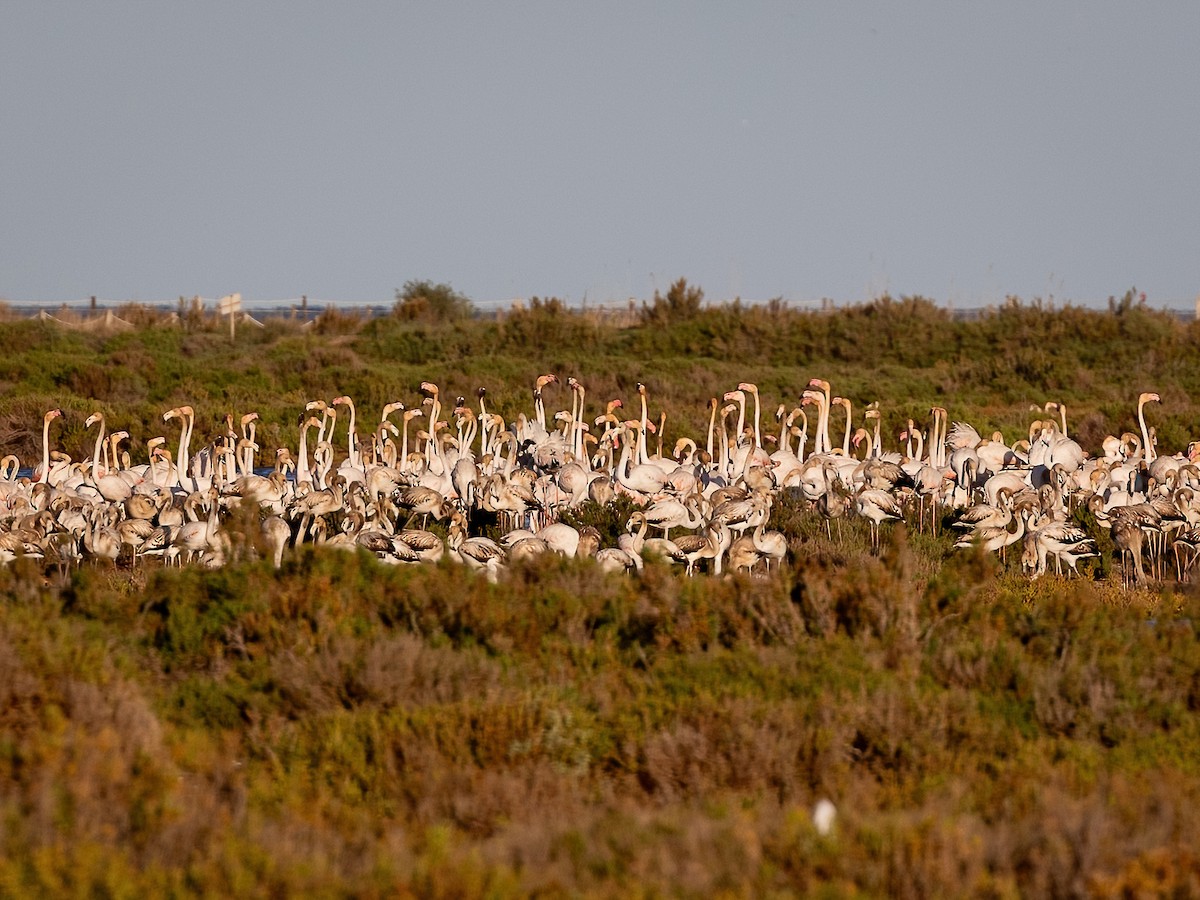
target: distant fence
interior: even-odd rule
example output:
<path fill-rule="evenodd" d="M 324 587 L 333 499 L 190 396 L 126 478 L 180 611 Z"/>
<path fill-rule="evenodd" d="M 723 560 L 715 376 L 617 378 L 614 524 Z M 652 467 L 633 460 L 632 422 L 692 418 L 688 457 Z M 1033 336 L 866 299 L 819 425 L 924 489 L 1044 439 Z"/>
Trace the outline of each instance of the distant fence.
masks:
<path fill-rule="evenodd" d="M 144 300 L 89 297 L 69 300 L 19 300 L 0 298 L 13 316 L 55 319 L 77 325 L 103 317 L 111 326 L 115 314 L 124 309 L 141 308 L 166 313 L 182 314 L 195 310 L 197 303 L 205 313 L 217 314 L 218 298 L 182 297 L 170 300 Z M 371 318 L 390 315 L 395 302 L 313 298 L 303 295 L 296 298 L 272 299 L 244 299 L 240 310 L 255 321 L 282 317 L 310 323 L 330 308 L 342 313 Z M 558 301 L 573 312 L 589 314 L 606 321 L 630 324 L 638 321 L 644 301 L 631 298 L 623 302 L 598 303 Z M 525 297 L 494 300 L 471 300 L 478 315 L 487 318 L 503 318 L 508 312 L 529 307 L 531 301 Z M 782 300 L 782 306 L 788 310 L 826 312 L 870 303 L 875 297 L 850 302 L 791 300 Z M 1194 321 L 1200 308 L 1200 298 L 1195 301 L 1172 301 L 1160 306 L 1147 304 L 1147 308 L 1168 313 L 1186 322 Z M 963 307 L 952 304 L 937 304 L 960 321 L 972 321 L 995 311 L 1001 304 Z M 1109 308 L 1109 301 L 1042 302 L 1034 299 L 1029 305 L 1040 304 L 1049 311 L 1069 306 L 1103 311 Z M 775 302 L 730 298 L 706 302 L 705 306 L 714 307 L 736 302 L 748 307 L 763 306 Z"/>

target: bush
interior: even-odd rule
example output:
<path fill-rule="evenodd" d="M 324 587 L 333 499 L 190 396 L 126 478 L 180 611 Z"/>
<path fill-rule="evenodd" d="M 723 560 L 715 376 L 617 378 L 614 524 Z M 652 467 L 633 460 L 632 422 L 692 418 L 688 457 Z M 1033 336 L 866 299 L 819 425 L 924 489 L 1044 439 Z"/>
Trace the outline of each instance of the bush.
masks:
<path fill-rule="evenodd" d="M 392 313 L 403 321 L 417 321 L 433 323 L 449 323 L 471 318 L 475 311 L 470 299 L 456 291 L 447 283 L 435 284 L 427 280 L 409 280 L 402 289 L 396 291 L 396 301 Z"/>
<path fill-rule="evenodd" d="M 664 297 L 656 289 L 651 306 L 643 304 L 642 315 L 642 323 L 646 325 L 658 326 L 674 324 L 691 320 L 701 309 L 704 293 L 698 286 L 689 286 L 685 278 L 680 278 L 671 285 Z"/>

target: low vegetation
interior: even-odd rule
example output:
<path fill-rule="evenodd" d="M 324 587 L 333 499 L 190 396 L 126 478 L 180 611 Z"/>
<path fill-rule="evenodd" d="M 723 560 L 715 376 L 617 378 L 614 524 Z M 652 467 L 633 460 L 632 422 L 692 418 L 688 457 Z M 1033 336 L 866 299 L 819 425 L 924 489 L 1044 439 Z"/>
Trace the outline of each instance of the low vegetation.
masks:
<path fill-rule="evenodd" d="M 0 883 L 7 893 L 84 895 L 344 893 L 411 896 L 660 894 L 765 896 L 816 892 L 913 897 L 1192 893 L 1200 886 L 1200 821 L 1192 812 L 1200 798 L 1200 645 L 1194 596 L 1134 594 L 1085 580 L 1027 582 L 970 553 L 938 559 L 932 539 L 897 531 L 879 558 L 865 552 L 862 534 L 829 542 L 817 527 L 796 545 L 796 564 L 776 578 L 687 579 L 652 562 L 639 577 L 604 576 L 591 563 L 542 558 L 491 584 L 451 566 L 385 568 L 368 555 L 305 549 L 278 571 L 250 561 L 215 571 L 81 569 L 62 585 L 32 582 L 20 564 L 0 572 L 0 709 L 3 715 Z M 832 798 L 839 812 L 831 834 L 818 834 L 809 817 L 819 798 Z"/>
<path fill-rule="evenodd" d="M 825 378 L 857 408 L 879 400 L 890 446 L 909 418 L 925 424 L 935 402 L 984 433 L 1000 428 L 1010 442 L 1025 434 L 1036 407 L 1051 399 L 1068 405 L 1072 436 L 1094 453 L 1104 435 L 1136 429 L 1135 402 L 1142 389 L 1161 393 L 1154 420 L 1161 449 L 1180 450 L 1197 435 L 1194 423 L 1200 420 L 1200 325 L 1137 304 L 1133 290 L 1104 311 L 1011 302 L 965 319 L 920 298 L 883 298 L 869 304 L 817 312 L 791 310 L 783 304 L 701 306 L 702 292 L 681 280 L 631 315 L 571 310 L 555 298 L 538 299 L 493 318 L 459 318 L 471 303 L 448 286 L 412 281 L 399 293 L 395 314 L 372 319 L 329 309 L 308 326 L 282 317 L 239 330 L 234 345 L 220 319 L 191 308 L 170 319 L 144 310 L 132 332 L 81 332 L 38 320 L 0 322 L 0 447 L 30 462 L 40 451 L 41 413 L 57 406 L 68 412 L 59 441 L 71 456 L 82 459 L 91 445 L 82 421 L 97 408 L 130 434 L 134 448 L 163 431 L 162 411 L 186 403 L 197 409 L 198 422 L 215 431 L 227 412 L 259 412 L 260 463 L 270 466 L 274 447 L 297 444 L 297 416 L 308 400 L 349 394 L 366 415 L 397 399 L 416 405 L 422 380 L 438 383 L 448 398 L 488 388 L 489 407 L 511 421 L 521 411 L 530 412 L 533 380 L 543 372 L 577 376 L 586 386 L 592 417 L 613 397 L 630 401 L 637 381 L 648 385 L 653 416 L 666 411 L 668 443 L 680 435 L 702 436 L 708 421 L 707 401 L 745 380 L 758 383 L 769 415 L 779 403 L 795 406 L 810 377 Z M 549 408 L 570 408 L 567 390 L 547 391 Z"/>
<path fill-rule="evenodd" d="M 545 557 L 509 568 L 494 584 L 450 564 L 387 568 L 367 554 L 303 547 L 276 570 L 249 557 L 214 571 L 86 566 L 60 578 L 21 558 L 0 573 L 0 893 L 22 896 L 277 895 L 298 893 L 394 896 L 1188 896 L 1200 893 L 1200 605 L 1191 585 L 1127 592 L 1114 577 L 1027 580 L 992 556 L 950 550 L 952 538 L 896 524 L 875 556 L 862 521 L 848 520 L 828 538 L 822 518 L 797 503 L 779 502 L 771 523 L 789 535 L 792 557 L 776 577 L 688 578 L 652 560 L 638 576 L 603 575 L 593 562 Z M 294 445 L 294 419 L 306 400 L 349 392 L 362 408 L 416 396 L 420 380 L 436 380 L 450 397 L 482 385 L 510 420 L 540 371 L 576 374 L 599 404 L 645 381 L 673 436 L 700 432 L 707 397 L 751 379 L 775 402 L 794 402 L 809 377 L 824 377 L 857 403 L 880 399 L 891 433 L 938 402 L 979 428 L 1024 433 L 1033 403 L 1066 402 L 1085 448 L 1132 426 L 1136 391 L 1158 390 L 1160 447 L 1179 450 L 1194 434 L 1198 327 L 1120 300 L 1106 313 L 1013 303 L 967 322 L 916 298 L 819 313 L 733 306 L 695 308 L 683 283 L 621 325 L 541 299 L 496 321 L 329 317 L 317 332 L 280 321 L 230 342 L 217 323 L 154 324 L 109 337 L 32 322 L 0 322 L 0 440 L 28 457 L 45 408 L 68 408 L 66 450 L 83 455 L 83 416 L 98 406 L 138 440 L 162 432 L 161 411 L 185 401 L 213 417 L 254 409 L 262 415 L 261 446 Z M 825 797 L 838 809 L 828 834 L 814 827 L 811 811 Z"/>

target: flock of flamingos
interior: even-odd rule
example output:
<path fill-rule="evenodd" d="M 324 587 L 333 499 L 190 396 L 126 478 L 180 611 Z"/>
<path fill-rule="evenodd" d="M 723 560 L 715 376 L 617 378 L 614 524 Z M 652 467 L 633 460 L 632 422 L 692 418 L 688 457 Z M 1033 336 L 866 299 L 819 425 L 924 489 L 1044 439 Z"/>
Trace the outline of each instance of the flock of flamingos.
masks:
<path fill-rule="evenodd" d="M 1093 457 L 1068 435 L 1065 407 L 1050 402 L 1027 436 L 1009 446 L 998 432 L 986 438 L 934 407 L 927 430 L 909 421 L 896 450 L 883 447 L 877 404 L 866 407 L 856 428 L 851 404 L 820 379 L 812 380 L 794 408 L 779 406 L 771 434 L 764 434 L 758 388 L 746 382 L 710 403 L 709 426 L 703 444 L 685 436 L 664 453 L 662 428 L 649 418 L 646 388 L 638 384 L 639 415 L 613 399 L 595 419 L 586 414 L 584 385 L 567 378 L 572 407 L 547 415 L 544 393 L 559 379 L 543 374 L 534 385 L 532 411 L 509 422 L 489 411 L 483 388 L 470 405 L 460 396 L 445 419 L 438 386 L 422 382 L 420 405 L 387 404 L 361 436 L 354 403 L 346 396 L 308 403 L 300 422 L 297 453 L 280 447 L 269 475 L 256 473 L 255 413 L 225 419 L 226 429 L 193 452 L 195 413 L 188 405 L 167 410 L 162 418 L 181 427 L 175 454 L 164 436 L 146 441 L 146 463 L 131 465 L 127 431 L 109 431 L 100 412 L 86 420 L 98 429 L 93 455 L 79 463 L 51 448 L 50 426 L 64 413 L 54 409 L 44 415 L 42 459 L 29 476 L 17 478 L 20 462 L 10 455 L 0 467 L 0 561 L 37 556 L 64 566 L 89 559 L 160 557 L 166 564 L 222 565 L 233 551 L 225 523 L 233 509 L 249 507 L 261 520 L 261 543 L 278 567 L 288 549 L 307 541 L 348 548 L 364 547 L 385 562 L 409 563 L 450 557 L 494 579 L 508 562 L 542 552 L 594 557 L 606 571 L 635 570 L 653 553 L 694 571 L 770 572 L 789 556 L 788 539 L 767 527 L 773 502 L 783 492 L 798 493 L 825 517 L 830 538 L 843 517 L 860 516 L 869 521 L 873 549 L 878 549 L 881 524 L 910 515 L 920 528 L 937 528 L 946 508 L 956 509 L 961 548 L 979 544 L 989 551 L 1019 553 L 1023 569 L 1032 575 L 1069 570 L 1098 551 L 1071 515 L 1082 504 L 1107 528 L 1123 562 L 1126 582 L 1185 575 L 1200 551 L 1200 504 L 1195 444 L 1185 454 L 1159 455 L 1144 410 L 1159 395 L 1143 392 L 1136 403 L 1140 434 L 1111 435 Z M 603 548 L 596 528 L 571 528 L 559 515 L 587 501 L 605 505 L 622 493 L 637 505 L 616 545 Z M 470 534 L 481 510 L 502 526 L 500 541 Z"/>

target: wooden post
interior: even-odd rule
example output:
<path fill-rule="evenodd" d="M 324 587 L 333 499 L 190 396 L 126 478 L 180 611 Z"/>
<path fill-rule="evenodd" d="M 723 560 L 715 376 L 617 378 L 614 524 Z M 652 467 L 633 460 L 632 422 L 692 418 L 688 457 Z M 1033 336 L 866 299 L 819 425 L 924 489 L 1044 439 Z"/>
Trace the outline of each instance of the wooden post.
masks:
<path fill-rule="evenodd" d="M 241 305 L 241 297 L 240 293 L 235 293 L 221 298 L 219 302 L 219 312 L 222 314 L 228 314 L 230 318 L 229 324 L 230 328 L 230 338 L 232 343 L 235 337 L 235 315 L 240 311 Z"/>

